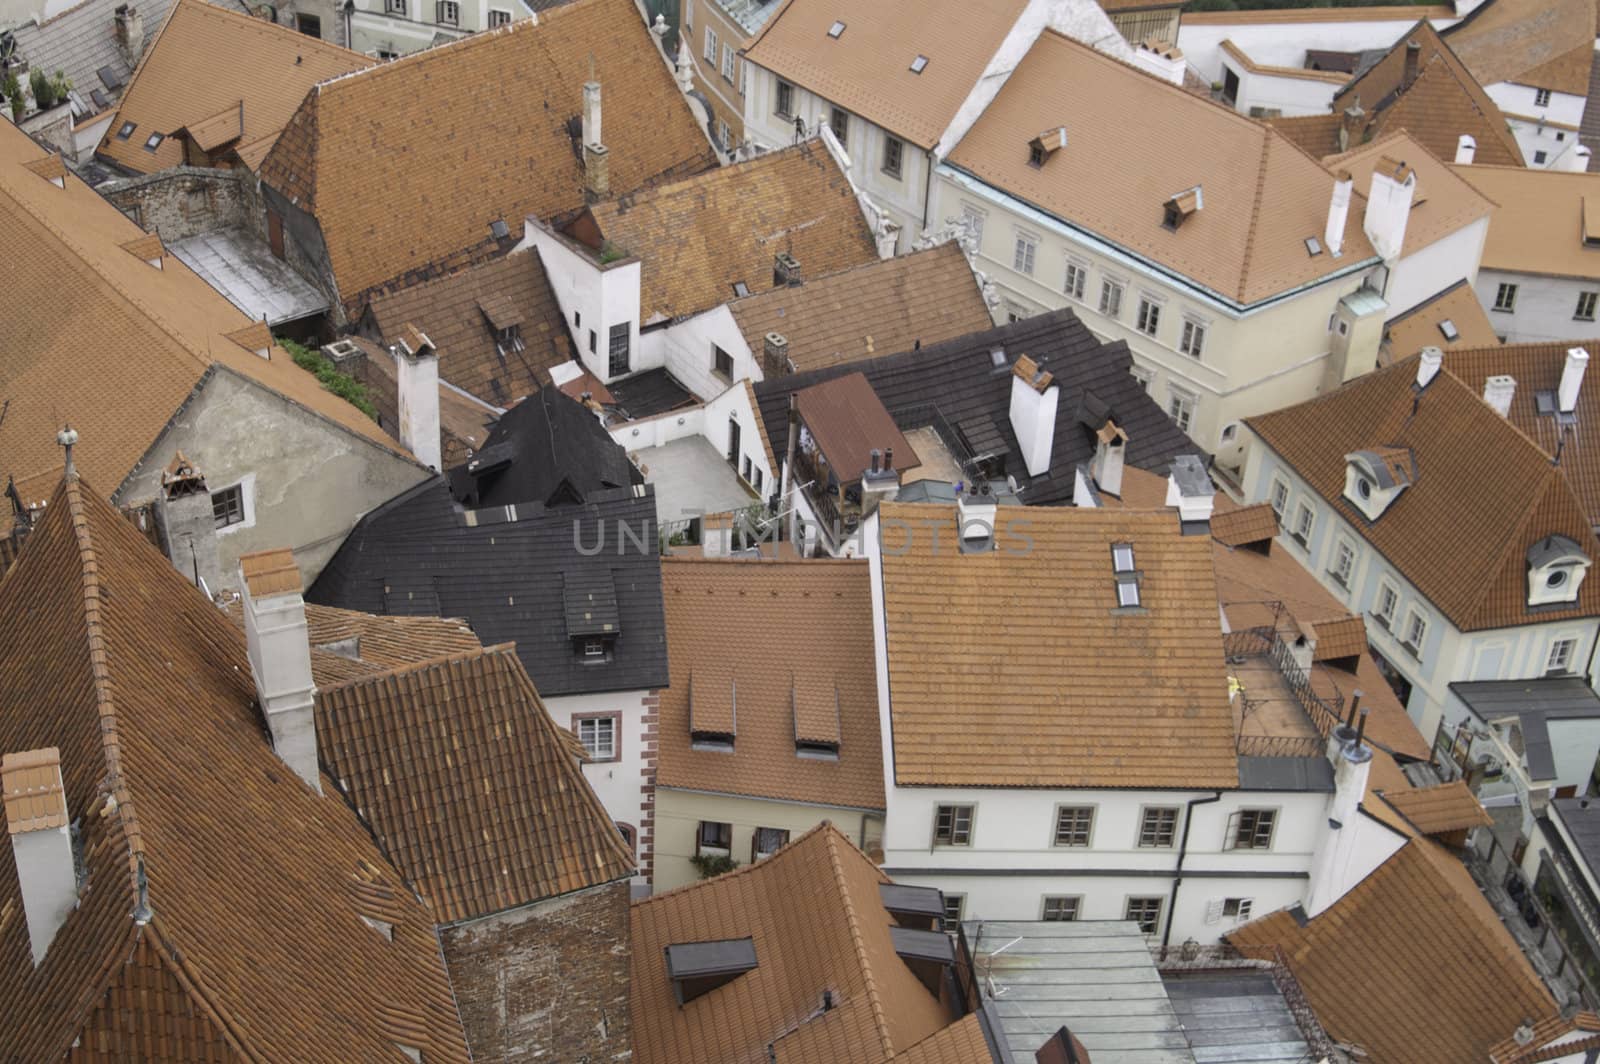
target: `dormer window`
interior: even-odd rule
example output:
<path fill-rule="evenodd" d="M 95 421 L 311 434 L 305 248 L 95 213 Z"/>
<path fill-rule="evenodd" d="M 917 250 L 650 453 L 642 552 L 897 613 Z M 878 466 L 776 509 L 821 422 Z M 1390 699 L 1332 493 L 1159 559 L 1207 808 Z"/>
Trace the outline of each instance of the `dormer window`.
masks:
<path fill-rule="evenodd" d="M 519 324 L 513 324 L 504 328 L 497 330 L 497 348 L 502 355 L 524 350 L 524 343 L 521 337 Z"/>
<path fill-rule="evenodd" d="M 117 139 L 124 140 L 130 139 L 136 128 L 136 123 L 130 121 L 126 121 L 121 125 L 116 134 Z"/>
<path fill-rule="evenodd" d="M 1045 151 L 1041 145 L 1035 143 L 1030 146 L 1030 151 L 1029 164 L 1036 168 L 1041 167 L 1046 157 Z"/>
<path fill-rule="evenodd" d="M 1344 497 L 1359 510 L 1368 521 L 1376 521 L 1415 478 L 1416 470 L 1410 448 L 1386 447 L 1346 454 L 1346 479 Z"/>
<path fill-rule="evenodd" d="M 1201 187 L 1198 185 L 1176 194 L 1163 205 L 1164 217 L 1163 226 L 1170 230 L 1176 230 L 1190 217 L 1199 212 L 1203 206 L 1203 195 Z"/>
<path fill-rule="evenodd" d="M 1042 167 L 1047 160 L 1066 146 L 1067 136 L 1064 126 L 1042 132 L 1029 143 L 1029 164 L 1036 168 Z"/>
<path fill-rule="evenodd" d="M 1576 601 L 1582 583 L 1592 562 L 1584 553 L 1576 541 L 1561 535 L 1549 535 L 1535 543 L 1527 552 L 1528 576 L 1528 606 L 1533 607 L 1572 603 Z"/>

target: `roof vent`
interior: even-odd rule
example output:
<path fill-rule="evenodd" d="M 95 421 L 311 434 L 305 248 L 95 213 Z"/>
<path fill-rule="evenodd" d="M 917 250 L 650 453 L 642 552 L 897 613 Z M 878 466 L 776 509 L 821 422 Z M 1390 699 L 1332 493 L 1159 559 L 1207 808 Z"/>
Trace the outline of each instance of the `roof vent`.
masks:
<path fill-rule="evenodd" d="M 846 28 L 846 22 L 835 20 L 828 30 L 828 36 L 833 39 L 837 39 L 841 37 Z"/>
<path fill-rule="evenodd" d="M 790 253 L 785 251 L 777 254 L 774 261 L 774 287 L 797 286 L 802 282 L 801 265 L 797 259 Z"/>
<path fill-rule="evenodd" d="M 920 54 L 915 57 L 910 66 L 910 71 L 915 74 L 921 74 L 925 69 L 928 64 L 928 58 Z"/>
<path fill-rule="evenodd" d="M 678 1003 L 684 1005 L 758 967 L 752 938 L 674 944 L 667 946 L 665 950 L 667 969 Z"/>

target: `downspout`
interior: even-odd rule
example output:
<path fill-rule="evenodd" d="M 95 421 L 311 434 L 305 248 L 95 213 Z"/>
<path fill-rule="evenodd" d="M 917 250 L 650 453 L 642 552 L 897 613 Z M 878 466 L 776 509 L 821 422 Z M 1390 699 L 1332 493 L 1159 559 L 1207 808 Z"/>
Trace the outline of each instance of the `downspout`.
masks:
<path fill-rule="evenodd" d="M 789 541 L 798 547 L 798 508 L 790 494 L 795 488 L 793 482 L 799 418 L 795 393 L 790 393 L 787 414 L 787 435 L 786 456 L 782 473 L 780 507 L 789 506 Z"/>
<path fill-rule="evenodd" d="M 1179 888 L 1182 882 L 1182 870 L 1184 865 L 1193 814 L 1197 805 L 1219 802 L 1222 795 L 1220 791 L 1211 796 L 1191 799 L 1187 804 L 1184 827 L 1181 838 L 1172 888 L 1167 908 L 1167 917 L 1162 938 L 1162 947 L 1164 951 L 1169 945 Z"/>
<path fill-rule="evenodd" d="M 931 179 L 934 168 L 939 164 L 935 156 L 938 147 L 925 153 L 927 167 L 925 179 L 924 202 L 924 210 L 922 218 L 922 231 L 926 231 L 928 227 L 931 193 Z"/>

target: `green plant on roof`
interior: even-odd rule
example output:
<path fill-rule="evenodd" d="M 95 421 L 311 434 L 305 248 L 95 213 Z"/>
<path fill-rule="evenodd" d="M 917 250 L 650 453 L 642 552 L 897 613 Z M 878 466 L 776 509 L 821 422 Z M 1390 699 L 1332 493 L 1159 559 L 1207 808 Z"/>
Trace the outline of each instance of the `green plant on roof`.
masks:
<path fill-rule="evenodd" d="M 603 244 L 600 252 L 599 263 L 603 266 L 627 257 L 627 253 L 607 239 Z"/>
<path fill-rule="evenodd" d="M 14 71 L 9 71 L 0 83 L 0 93 L 9 101 L 13 122 L 21 121 L 26 109 L 26 98 L 17 75 Z"/>
<path fill-rule="evenodd" d="M 334 363 L 318 351 L 282 337 L 276 337 L 274 343 L 290 352 L 296 365 L 314 374 L 325 389 L 348 402 L 374 421 L 378 420 L 377 411 L 367 395 L 366 388 L 352 377 L 338 370 Z"/>
<path fill-rule="evenodd" d="M 696 854 L 690 858 L 691 863 L 698 871 L 702 879 L 708 879 L 731 871 L 740 866 L 731 856 L 719 854 Z"/>
<path fill-rule="evenodd" d="M 57 104 L 65 101 L 72 84 L 63 71 L 58 70 L 53 77 L 46 75 L 42 69 L 36 68 L 30 72 L 29 81 L 37 108 L 41 111 L 48 110 Z"/>

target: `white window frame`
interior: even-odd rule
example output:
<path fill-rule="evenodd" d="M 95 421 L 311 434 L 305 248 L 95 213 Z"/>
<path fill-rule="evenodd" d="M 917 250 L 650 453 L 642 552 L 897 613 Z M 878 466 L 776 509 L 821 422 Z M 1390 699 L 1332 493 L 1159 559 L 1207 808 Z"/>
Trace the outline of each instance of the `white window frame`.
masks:
<path fill-rule="evenodd" d="M 1126 289 L 1125 283 L 1112 278 L 1102 278 L 1102 285 L 1097 307 L 1099 313 L 1114 320 L 1120 320 L 1120 312 Z"/>
<path fill-rule="evenodd" d="M 735 51 L 729 43 L 723 42 L 722 47 L 722 61 L 721 72 L 723 77 L 730 85 L 736 84 L 737 72 L 737 57 Z"/>
<path fill-rule="evenodd" d="M 620 759 L 619 738 L 619 719 L 613 715 L 595 715 L 593 716 L 575 716 L 573 721 L 574 733 L 588 752 L 592 762 L 612 762 Z M 593 726 L 592 744 L 584 735 L 585 726 Z M 603 723 L 606 734 L 604 745 L 601 741 L 600 727 Z"/>
<path fill-rule="evenodd" d="M 1295 520 L 1291 533 L 1291 537 L 1304 548 L 1308 550 L 1315 531 L 1315 511 L 1308 502 L 1302 499 L 1298 502 L 1295 512 Z"/>
<path fill-rule="evenodd" d="M 1553 641 L 1547 658 L 1545 671 L 1547 675 L 1571 675 L 1577 655 L 1578 638 L 1574 636 L 1561 636 Z"/>
<path fill-rule="evenodd" d="M 1380 581 L 1378 594 L 1374 611 L 1374 617 L 1380 621 L 1385 629 L 1392 632 L 1400 601 L 1400 594 L 1399 589 L 1386 579 Z M 1386 595 L 1390 597 L 1387 600 L 1388 608 L 1385 612 Z"/>
<path fill-rule="evenodd" d="M 848 139 L 851 114 L 844 108 L 836 104 L 829 104 L 828 123 L 830 128 L 841 145 L 845 145 Z"/>
<path fill-rule="evenodd" d="M 703 59 L 712 65 L 714 70 L 717 62 L 718 52 L 718 36 L 713 28 L 707 25 L 704 32 Z"/>
<path fill-rule="evenodd" d="M 973 802 L 950 802 L 935 804 L 932 828 L 933 847 L 971 848 L 975 831 L 977 804 Z M 954 810 L 967 809 L 967 826 L 965 834 L 965 841 L 955 842 L 957 817 L 952 811 L 951 824 L 951 841 L 939 841 L 939 822 L 942 810 L 947 808 Z"/>
<path fill-rule="evenodd" d="M 1130 369 L 1130 374 L 1139 384 L 1142 389 L 1147 395 L 1151 393 L 1155 376 L 1155 371 L 1134 363 Z"/>
<path fill-rule="evenodd" d="M 1357 557 L 1354 545 L 1346 538 L 1340 537 L 1335 541 L 1333 562 L 1329 571 L 1336 581 L 1347 590 L 1351 589 Z"/>
<path fill-rule="evenodd" d="M 506 9 L 490 8 L 487 15 L 487 22 L 488 28 L 493 29 L 509 25 L 512 20 L 512 12 Z"/>
<path fill-rule="evenodd" d="M 1535 93 L 1534 106 L 1539 107 L 1547 107 L 1551 104 L 1552 90 L 1536 88 Z"/>
<path fill-rule="evenodd" d="M 1269 506 L 1281 522 L 1286 516 L 1290 494 L 1289 484 L 1279 476 L 1273 475 L 1271 482 L 1271 487 L 1269 493 Z"/>
<path fill-rule="evenodd" d="M 965 918 L 965 904 L 967 896 L 964 892 L 941 892 L 944 906 L 944 911 L 941 917 L 942 922 L 948 931 L 951 924 L 959 925 Z M 950 914 L 953 908 L 955 915 L 953 920 Z"/>
<path fill-rule="evenodd" d="M 1034 276 L 1039 246 L 1039 237 L 1021 229 L 1015 231 L 1013 259 L 1013 270 L 1030 277 Z"/>
<path fill-rule="evenodd" d="M 1491 309 L 1496 312 L 1507 313 L 1514 313 L 1519 289 L 1519 284 L 1508 282 L 1500 282 L 1497 287 L 1496 294 Z"/>
<path fill-rule="evenodd" d="M 1161 301 L 1148 293 L 1141 293 L 1135 321 L 1136 330 L 1147 336 L 1154 338 L 1159 336 L 1163 307 Z"/>
<path fill-rule="evenodd" d="M 458 0 L 436 0 L 436 24 L 456 27 L 460 27 L 460 5 Z"/>
<path fill-rule="evenodd" d="M 1404 632 L 1398 637 L 1402 647 L 1406 648 L 1412 655 L 1420 660 L 1421 652 L 1427 637 L 1428 622 L 1426 617 L 1417 609 L 1413 608 L 1407 611 Z M 1411 638 L 1413 631 L 1417 633 L 1415 639 Z"/>
<path fill-rule="evenodd" d="M 1146 903 L 1155 902 L 1154 927 L 1147 931 L 1140 929 L 1146 935 L 1154 935 L 1159 933 L 1166 906 L 1167 898 L 1162 895 L 1129 895 L 1125 897 L 1124 910 L 1124 919 L 1130 921 L 1135 919 L 1131 911 L 1135 902 Z"/>
<path fill-rule="evenodd" d="M 1259 852 L 1270 852 L 1273 848 L 1276 837 L 1276 830 L 1281 820 L 1281 809 L 1277 807 L 1258 807 L 1252 806 L 1238 809 L 1230 814 L 1227 822 L 1223 848 L 1225 852 L 1244 850 Z M 1240 843 L 1240 834 L 1244 828 L 1244 820 L 1247 815 L 1257 817 L 1257 830 L 1251 833 L 1250 840 L 1246 843 Z M 1263 816 L 1270 818 L 1265 842 L 1259 845 L 1254 841 L 1259 831 L 1259 819 Z"/>
<path fill-rule="evenodd" d="M 1071 849 L 1092 848 L 1098 812 L 1097 806 L 1092 804 L 1068 802 L 1055 804 L 1050 830 L 1050 848 Z M 1086 837 L 1083 843 L 1059 842 L 1062 812 L 1068 810 L 1088 810 L 1088 825 L 1085 833 Z"/>
<path fill-rule="evenodd" d="M 775 84 L 774 91 L 774 113 L 780 118 L 791 119 L 795 117 L 794 112 L 797 106 L 795 98 L 796 88 L 793 84 L 782 79 L 778 79 Z M 783 103 L 786 88 L 787 89 L 788 101 L 788 109 L 785 111 Z"/>
<path fill-rule="evenodd" d="M 1043 895 L 1041 899 L 1040 916 L 1041 922 L 1076 922 L 1082 918 L 1083 902 L 1083 895 Z M 1056 903 L 1058 912 L 1066 911 L 1071 915 L 1049 916 L 1052 907 L 1052 903 Z"/>
<path fill-rule="evenodd" d="M 1182 807 L 1173 805 L 1141 805 L 1136 827 L 1135 850 L 1169 850 L 1175 848 L 1181 827 Z M 1164 844 L 1159 842 L 1148 845 L 1144 843 L 1146 821 L 1153 815 L 1166 812 L 1173 812 L 1173 817 L 1169 840 Z M 1159 838 L 1159 829 L 1155 837 Z"/>
<path fill-rule="evenodd" d="M 1086 290 L 1089 266 L 1081 260 L 1068 258 L 1065 264 L 1063 290 L 1066 296 L 1079 302 L 1083 302 Z"/>
<path fill-rule="evenodd" d="M 1208 330 L 1208 324 L 1199 319 L 1186 315 L 1182 319 L 1179 347 L 1180 353 L 1197 360 L 1202 358 Z"/>
<path fill-rule="evenodd" d="M 905 144 L 901 139 L 885 133 L 880 171 L 884 174 L 897 180 L 902 179 L 904 170 Z M 891 153 L 890 149 L 891 145 L 896 146 L 892 167 L 890 157 Z"/>
<path fill-rule="evenodd" d="M 215 495 L 236 487 L 240 489 L 243 514 L 242 521 L 216 528 L 216 535 L 227 536 L 242 530 L 254 527 L 256 522 L 255 489 L 256 474 L 252 472 L 233 482 L 211 490 L 211 494 Z"/>
<path fill-rule="evenodd" d="M 1600 292 L 1594 291 L 1580 291 L 1574 316 L 1575 320 L 1587 321 L 1591 322 L 1595 320 L 1597 306 L 1600 302 Z"/>
<path fill-rule="evenodd" d="M 1168 416 L 1181 431 L 1188 432 L 1193 426 L 1198 404 L 1199 395 L 1169 384 L 1167 410 Z"/>

